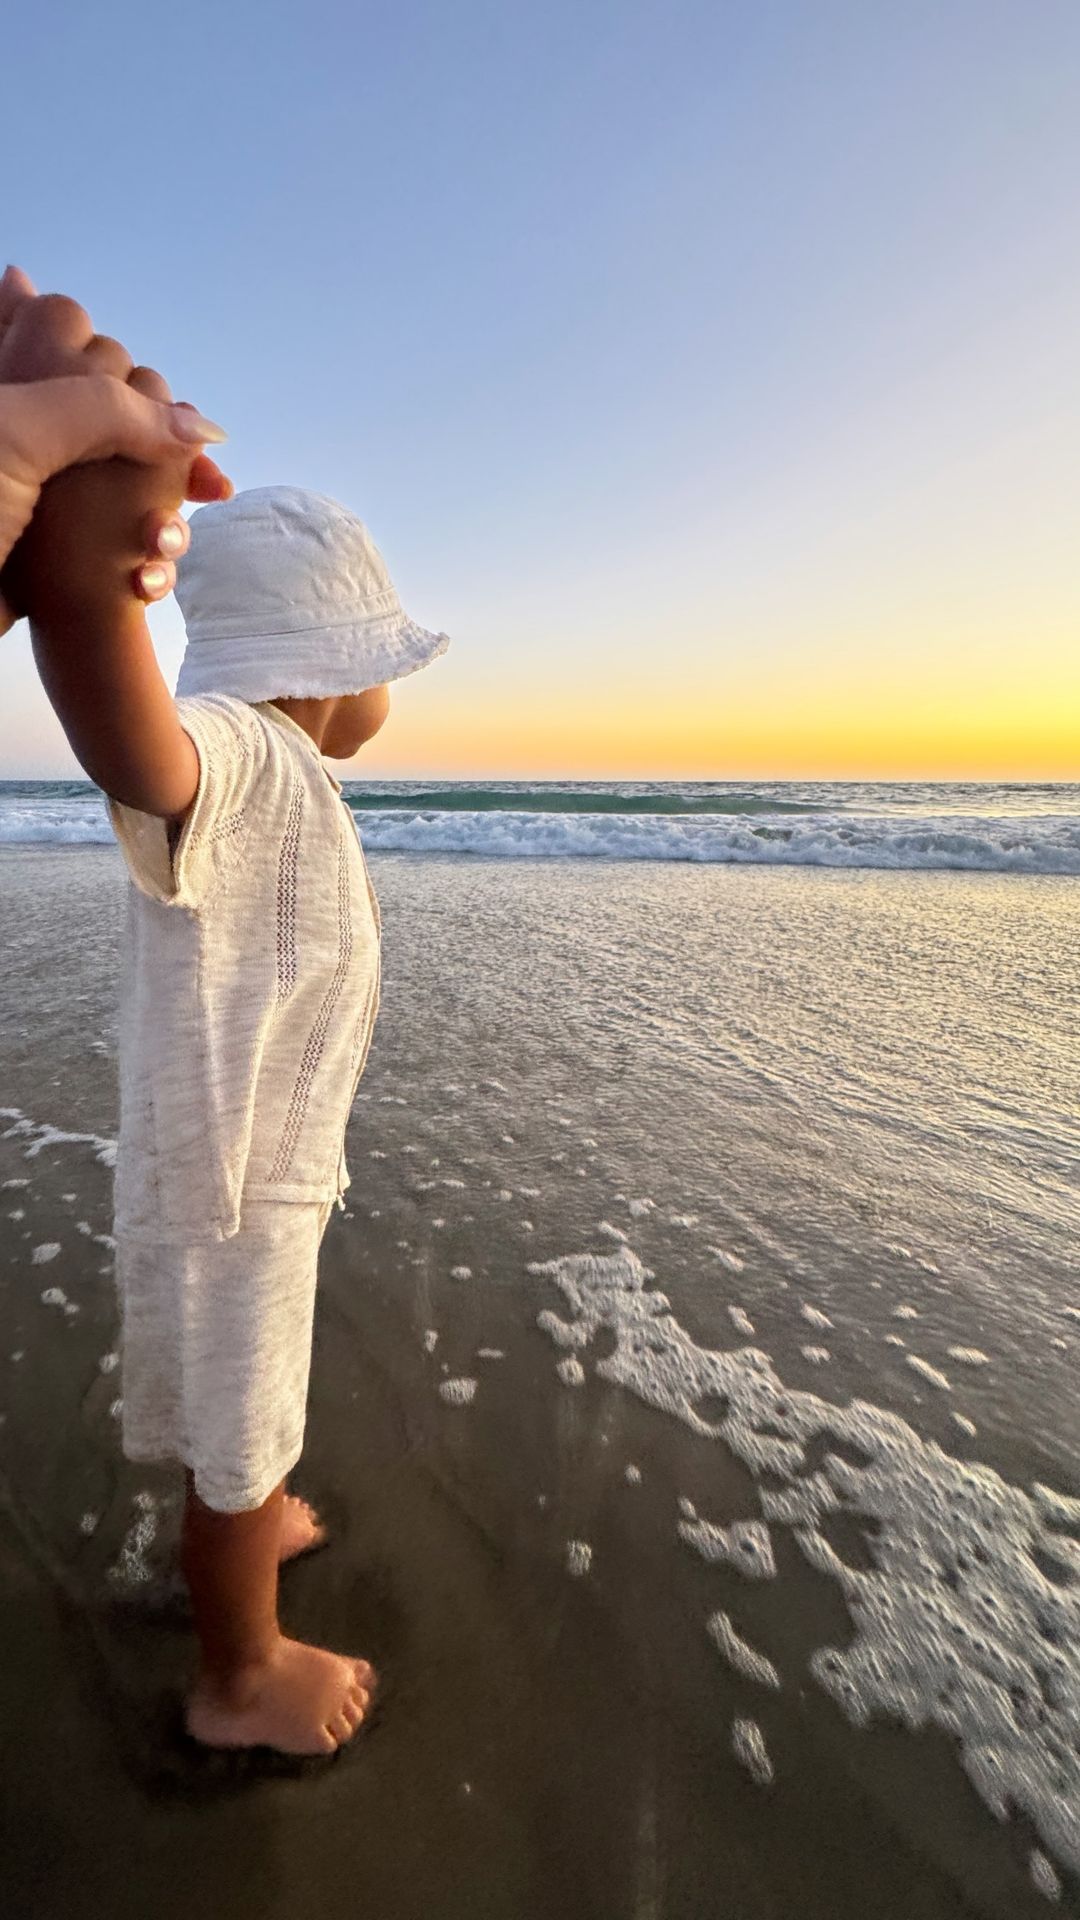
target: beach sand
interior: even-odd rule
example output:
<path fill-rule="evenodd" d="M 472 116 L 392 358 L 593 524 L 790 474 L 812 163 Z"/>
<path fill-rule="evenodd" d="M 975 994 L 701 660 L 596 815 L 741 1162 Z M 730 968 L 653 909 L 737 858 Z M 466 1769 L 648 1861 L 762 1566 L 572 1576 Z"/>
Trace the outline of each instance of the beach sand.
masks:
<path fill-rule="evenodd" d="M 719 1154 L 734 1169 L 740 1148 L 717 1135 L 717 1087 L 680 1048 L 706 1013 L 693 1003 L 671 1034 L 677 1081 L 644 1113 L 627 1029 L 616 1016 L 602 1033 L 600 986 L 620 949 L 619 918 L 639 877 L 602 868 L 574 877 L 594 917 L 557 916 L 566 876 L 387 858 L 372 864 L 389 926 L 384 1018 L 349 1143 L 354 1186 L 324 1245 L 307 1450 L 294 1484 L 324 1510 L 332 1545 L 285 1573 L 284 1616 L 290 1631 L 371 1657 L 384 1677 L 375 1724 L 332 1764 L 298 1770 L 200 1755 L 179 1734 L 178 1703 L 192 1654 L 185 1598 L 174 1568 L 179 1494 L 175 1473 L 128 1466 L 119 1456 L 108 1148 L 116 1123 L 112 1048 L 121 873 L 113 852 L 2 853 L 8 994 L 0 1029 L 7 1126 L 0 1128 L 0 1791 L 4 1914 L 19 1916 L 349 1915 L 657 1920 L 985 1916 L 1022 1920 L 1049 1910 L 1031 1875 L 1031 1820 L 996 1821 L 960 1766 L 952 1736 L 882 1716 L 856 1731 L 806 1670 L 815 1648 L 851 1642 L 851 1620 L 838 1587 L 774 1527 L 775 1577 L 759 1581 L 696 1554 L 677 1530 L 696 1511 L 727 1520 L 756 1513 L 757 1484 L 743 1458 L 595 1370 L 612 1340 L 596 1337 L 580 1385 L 536 1315 L 567 1310 L 556 1280 L 529 1268 L 587 1249 L 614 1258 L 624 1231 L 643 1247 L 696 1341 L 715 1346 L 735 1296 L 710 1301 L 700 1275 L 730 1274 L 691 1224 Z M 806 1247 L 736 1295 L 755 1322 L 772 1309 L 788 1323 L 784 1376 L 844 1403 L 865 1387 L 869 1347 L 852 1348 L 847 1391 L 821 1377 L 843 1360 L 844 1324 L 835 1293 L 805 1319 L 812 1288 Z M 1072 1493 L 1077 1423 L 1045 1418 L 1065 1390 L 1048 1374 L 1040 1416 L 1016 1411 L 1029 1361 L 995 1431 L 979 1367 L 952 1362 L 982 1437 L 972 1453 L 1024 1484 L 1035 1474 Z M 883 1343 L 896 1322 L 892 1300 L 874 1326 L 880 1404 L 935 1428 L 944 1398 Z M 704 1627 L 717 1608 L 781 1669 L 777 1690 L 732 1669 Z M 925 1362 L 944 1366 L 942 1340 L 1000 1353 L 991 1306 L 942 1326 Z M 1048 1295 L 1068 1223 L 1048 1185 L 1036 1255 Z M 760 1727 L 775 1779 L 761 1786 L 732 1751 L 740 1719 Z M 662 1168 L 673 1099 L 685 1118 L 682 1196 Z M 749 1111 L 730 1087 L 748 1156 L 780 1122 Z M 484 954 L 481 997 L 451 965 L 473 942 Z M 668 1185 L 663 1239 L 652 1209 L 629 1206 Z M 720 875 L 717 884 L 785 885 L 786 875 Z M 750 1229 L 726 1242 L 750 1271 Z M 995 1188 L 998 1210 L 1022 1215 L 1022 1201 Z M 823 1185 L 816 1231 L 833 1232 Z M 959 1242 L 971 1221 L 952 1192 Z M 1058 1911 L 1078 1911 L 1067 1875 Z"/>

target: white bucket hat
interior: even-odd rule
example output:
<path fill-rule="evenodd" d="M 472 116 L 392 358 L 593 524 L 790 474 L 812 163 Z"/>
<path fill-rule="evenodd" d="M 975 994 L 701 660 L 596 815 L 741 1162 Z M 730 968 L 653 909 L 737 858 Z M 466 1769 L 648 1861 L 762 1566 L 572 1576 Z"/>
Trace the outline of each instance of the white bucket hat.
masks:
<path fill-rule="evenodd" d="M 231 501 L 204 506 L 191 517 L 191 548 L 178 564 L 176 594 L 185 620 L 188 643 L 178 679 L 177 694 L 224 693 L 250 702 L 352 694 L 411 674 L 441 655 L 450 643 L 447 635 L 427 632 L 405 616 L 383 560 L 362 521 L 332 499 L 299 488 L 276 486 L 239 492 Z"/>

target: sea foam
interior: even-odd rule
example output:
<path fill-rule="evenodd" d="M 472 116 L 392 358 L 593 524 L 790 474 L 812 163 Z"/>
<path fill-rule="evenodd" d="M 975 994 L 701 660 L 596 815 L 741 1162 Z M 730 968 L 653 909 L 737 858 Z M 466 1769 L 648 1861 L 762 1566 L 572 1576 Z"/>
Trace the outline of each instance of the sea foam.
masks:
<path fill-rule="evenodd" d="M 848 1645 L 818 1647 L 809 1660 L 811 1674 L 856 1727 L 886 1715 L 915 1730 L 931 1724 L 954 1737 L 962 1765 L 984 1801 L 1001 1820 L 1017 1808 L 1033 1823 L 1048 1854 L 1075 1871 L 1080 1861 L 1080 1501 L 1043 1487 L 1027 1492 L 983 1465 L 960 1460 L 918 1434 L 904 1418 L 863 1401 L 837 1406 L 814 1394 L 785 1387 L 766 1352 L 749 1346 L 717 1351 L 699 1347 L 676 1319 L 650 1273 L 628 1247 L 601 1254 L 574 1254 L 529 1268 L 561 1290 L 569 1319 L 545 1312 L 539 1322 L 560 1347 L 585 1348 L 601 1331 L 614 1345 L 595 1370 L 704 1436 L 721 1439 L 756 1475 L 765 1470 L 788 1484 L 759 1489 L 762 1513 L 772 1527 L 787 1526 L 810 1565 L 837 1583 L 855 1628 Z M 851 1565 L 831 1543 L 823 1523 L 840 1508 L 873 1539 L 872 1564 Z M 741 1758 L 762 1778 L 761 1756 L 747 1724 L 738 1743 Z M 698 1410 L 726 1406 L 718 1425 Z"/>

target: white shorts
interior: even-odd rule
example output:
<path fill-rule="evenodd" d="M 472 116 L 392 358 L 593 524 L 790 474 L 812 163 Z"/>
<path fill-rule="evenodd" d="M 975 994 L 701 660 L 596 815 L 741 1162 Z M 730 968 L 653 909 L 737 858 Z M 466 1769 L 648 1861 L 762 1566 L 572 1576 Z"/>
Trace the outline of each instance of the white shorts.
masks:
<path fill-rule="evenodd" d="M 332 1205 L 265 1203 L 246 1208 L 239 1233 L 225 1241 L 188 1247 L 166 1244 L 143 1234 L 124 1234 L 118 1241 L 116 1267 L 123 1319 L 123 1451 L 134 1462 L 180 1461 L 192 1471 L 199 1498 L 210 1508 L 233 1513 L 259 1506 L 295 1464 L 303 1447 L 318 1251 Z"/>

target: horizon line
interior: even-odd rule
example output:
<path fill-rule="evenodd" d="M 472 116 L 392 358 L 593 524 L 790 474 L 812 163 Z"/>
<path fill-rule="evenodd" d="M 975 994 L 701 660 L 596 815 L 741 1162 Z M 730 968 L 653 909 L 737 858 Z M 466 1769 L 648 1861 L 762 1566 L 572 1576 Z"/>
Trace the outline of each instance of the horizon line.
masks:
<path fill-rule="evenodd" d="M 427 773 L 369 776 L 347 773 L 342 776 L 342 784 L 401 785 L 412 782 L 454 786 L 515 784 L 528 786 L 645 784 L 654 786 L 707 785 L 748 786 L 759 784 L 779 786 L 796 784 L 926 786 L 1070 787 L 1080 785 L 1080 769 L 1075 778 L 983 774 L 979 776 L 942 773 L 933 775 L 829 774 L 825 773 L 734 775 L 715 774 L 660 777 L 629 773 L 603 775 L 539 775 L 505 774 L 443 775 Z M 85 774 L 0 774 L 0 784 L 41 784 L 98 785 Z"/>

